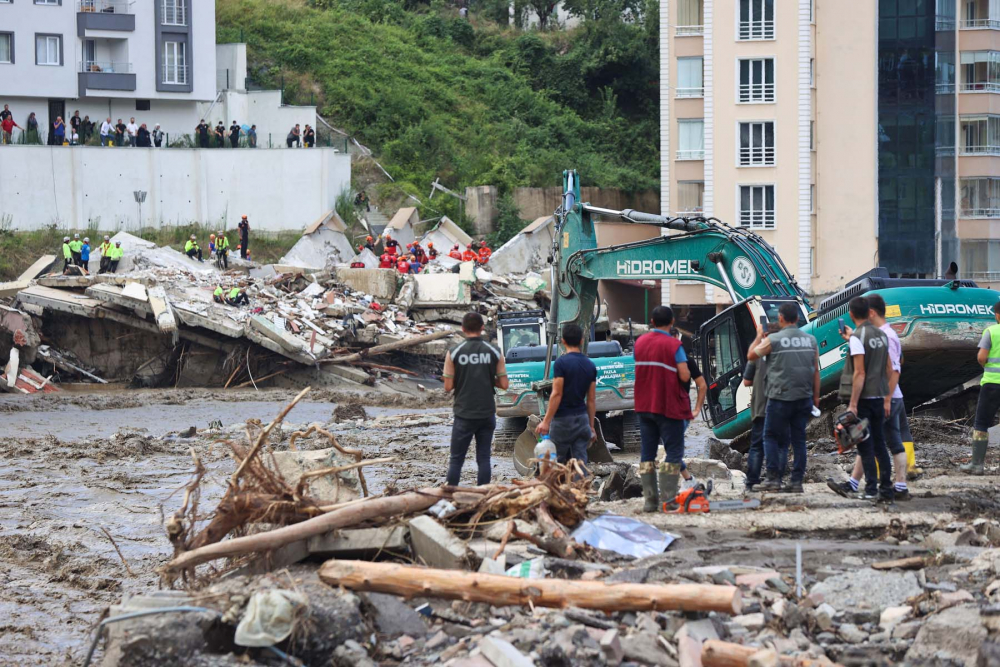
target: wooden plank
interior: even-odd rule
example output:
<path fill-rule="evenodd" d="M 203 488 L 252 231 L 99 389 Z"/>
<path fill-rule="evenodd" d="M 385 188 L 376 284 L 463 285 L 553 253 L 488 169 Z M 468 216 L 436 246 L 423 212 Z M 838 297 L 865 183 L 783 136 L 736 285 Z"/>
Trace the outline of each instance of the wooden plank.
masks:
<path fill-rule="evenodd" d="M 872 569 L 879 570 L 904 569 L 920 569 L 926 566 L 927 561 L 924 556 L 914 556 L 905 558 L 879 562 L 871 565 Z"/>

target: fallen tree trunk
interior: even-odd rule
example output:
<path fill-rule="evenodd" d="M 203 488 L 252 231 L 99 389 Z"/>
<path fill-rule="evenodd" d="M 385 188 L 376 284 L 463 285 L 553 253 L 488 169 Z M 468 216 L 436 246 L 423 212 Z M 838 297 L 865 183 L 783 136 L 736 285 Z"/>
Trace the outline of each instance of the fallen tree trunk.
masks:
<path fill-rule="evenodd" d="M 737 587 L 693 584 L 659 585 L 549 579 L 524 579 L 515 577 L 372 562 L 329 560 L 320 568 L 319 578 L 328 584 L 353 590 L 381 592 L 407 597 L 427 596 L 476 602 L 484 602 L 498 606 L 513 605 L 529 605 L 560 608 L 573 607 L 606 611 L 652 611 L 669 610 L 692 611 L 715 611 L 734 615 L 741 610 L 740 591 Z"/>
<path fill-rule="evenodd" d="M 345 364 L 362 360 L 366 358 L 406 348 L 456 335 L 457 331 L 443 331 L 424 335 L 407 338 L 382 345 L 375 346 L 359 352 L 338 357 L 322 360 L 318 363 L 330 363 Z"/>
<path fill-rule="evenodd" d="M 443 489 L 429 488 L 394 496 L 374 498 L 352 505 L 347 506 L 296 524 L 261 533 L 246 536 L 211 544 L 180 554 L 161 568 L 160 572 L 168 578 L 182 571 L 216 559 L 270 551 L 291 543 L 338 529 L 348 527 L 374 518 L 419 512 L 430 507 L 447 494 Z"/>
<path fill-rule="evenodd" d="M 716 640 L 708 640 L 702 645 L 701 660 L 703 667 L 748 667 L 750 658 L 763 649 L 759 647 L 752 647 Z M 826 659 L 815 660 L 811 658 L 787 656 L 779 656 L 779 666 L 784 667 L 843 667 Z"/>

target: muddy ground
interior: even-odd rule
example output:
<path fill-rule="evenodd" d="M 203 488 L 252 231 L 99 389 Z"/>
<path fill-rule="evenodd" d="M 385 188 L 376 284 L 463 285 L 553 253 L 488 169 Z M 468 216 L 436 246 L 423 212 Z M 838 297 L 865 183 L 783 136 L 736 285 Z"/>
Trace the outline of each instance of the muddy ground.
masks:
<path fill-rule="evenodd" d="M 270 420 L 297 392 L 277 391 L 236 393 L 202 390 L 151 390 L 34 397 L 0 397 L 0 558 L 0 665 L 78 665 L 92 628 L 107 607 L 125 594 L 156 590 L 156 570 L 172 553 L 161 524 L 180 502 L 178 491 L 190 478 L 192 448 L 210 472 L 202 486 L 202 506 L 213 507 L 234 464 L 220 438 L 242 438 L 242 423 L 248 419 Z M 917 498 L 886 510 L 831 494 L 819 480 L 808 485 L 805 495 L 766 497 L 760 511 L 692 516 L 643 515 L 644 519 L 682 538 L 662 558 L 665 564 L 743 563 L 782 568 L 794 563 L 795 542 L 802 542 L 810 575 L 848 555 L 866 554 L 868 560 L 909 554 L 907 535 L 923 535 L 954 520 L 997 515 L 1000 495 L 997 476 L 971 480 L 947 473 L 968 455 L 968 445 L 959 436 L 936 444 L 918 439 L 918 458 L 928 473 L 911 487 Z M 279 450 L 296 426 L 314 422 L 326 423 L 342 444 L 362 449 L 366 458 L 393 456 L 397 461 L 369 471 L 369 489 L 376 494 L 390 485 L 403 488 L 443 483 L 448 454 L 450 411 L 440 393 L 405 400 L 314 392 L 290 413 Z M 816 451 L 809 467 L 834 474 L 849 464 L 849 458 Z M 688 433 L 688 457 L 705 454 L 710 433 L 702 423 L 694 423 Z M 594 504 L 596 510 L 637 516 L 640 499 Z M 740 472 L 716 484 L 716 497 L 737 497 L 743 491 Z M 516 476 L 508 454 L 493 456 L 493 479 L 506 480 Z M 462 481 L 474 482 L 475 468 L 470 454 Z M 325 448 L 325 440 L 299 442 L 301 448 Z M 176 435 L 193 425 L 200 433 L 191 439 Z M 637 452 L 615 456 L 620 461 L 637 462 Z M 202 432 L 218 419 L 223 430 Z"/>

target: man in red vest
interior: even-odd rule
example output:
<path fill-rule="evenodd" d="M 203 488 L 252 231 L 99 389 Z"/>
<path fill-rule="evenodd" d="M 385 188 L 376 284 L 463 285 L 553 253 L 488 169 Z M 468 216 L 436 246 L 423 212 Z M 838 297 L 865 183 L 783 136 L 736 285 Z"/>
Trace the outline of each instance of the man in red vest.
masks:
<path fill-rule="evenodd" d="M 638 339 L 634 347 L 635 369 L 635 410 L 639 419 L 641 441 L 640 472 L 644 501 L 643 512 L 656 512 L 666 504 L 667 511 L 677 508 L 673 503 L 678 489 L 678 479 L 684 452 L 684 421 L 693 419 L 689 395 L 684 390 L 682 384 L 690 380 L 686 354 L 679 340 L 669 334 L 673 321 L 673 313 L 667 305 L 654 308 L 651 317 L 651 331 Z M 657 449 L 662 442 L 667 456 L 657 472 L 655 460 Z"/>

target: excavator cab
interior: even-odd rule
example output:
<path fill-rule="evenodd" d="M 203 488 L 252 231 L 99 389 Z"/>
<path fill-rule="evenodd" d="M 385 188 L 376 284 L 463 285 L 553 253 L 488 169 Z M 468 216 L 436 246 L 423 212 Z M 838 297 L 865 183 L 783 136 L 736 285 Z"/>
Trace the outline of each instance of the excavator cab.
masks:
<path fill-rule="evenodd" d="M 763 316 L 769 322 L 777 322 L 777 309 L 785 301 L 796 301 L 800 307 L 800 326 L 806 323 L 808 310 L 801 298 L 794 297 L 780 298 L 755 296 L 729 307 L 701 326 L 698 338 L 698 359 L 708 386 L 705 408 L 707 420 L 713 428 L 739 418 L 749 420 L 751 388 L 743 385 L 743 375 L 747 362 L 747 353 L 756 336 Z"/>

